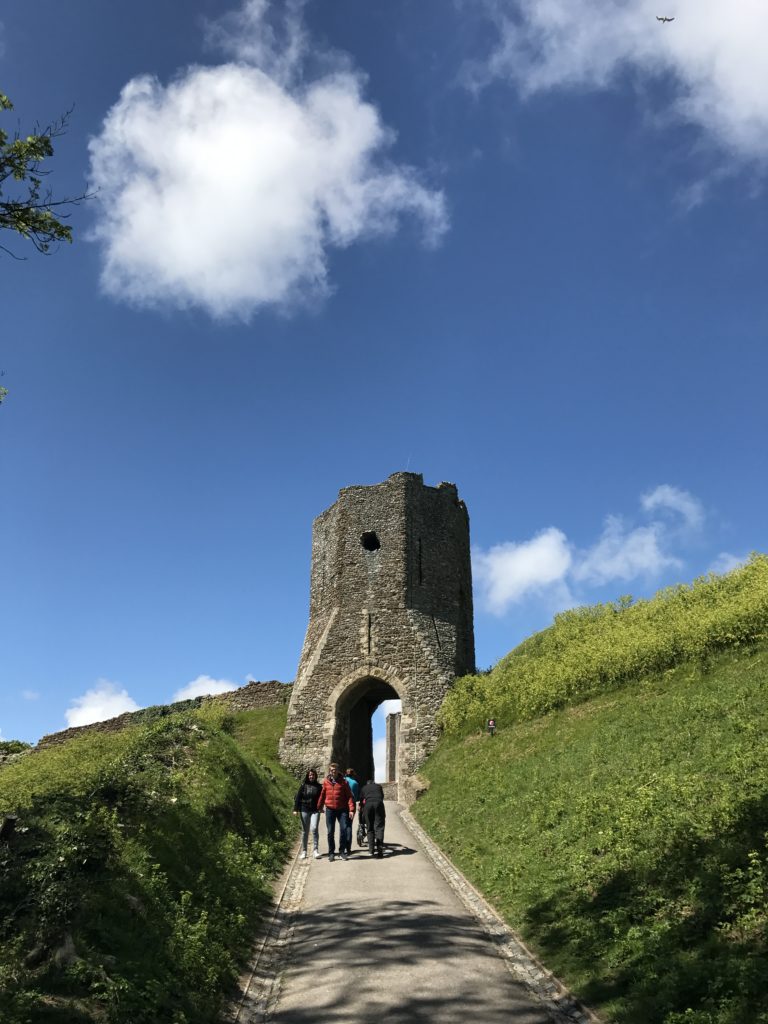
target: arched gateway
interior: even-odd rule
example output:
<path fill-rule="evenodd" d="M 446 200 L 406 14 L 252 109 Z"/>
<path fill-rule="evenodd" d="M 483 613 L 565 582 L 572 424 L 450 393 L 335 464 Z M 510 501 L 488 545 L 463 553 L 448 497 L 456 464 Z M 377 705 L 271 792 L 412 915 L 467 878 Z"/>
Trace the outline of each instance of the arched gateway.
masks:
<path fill-rule="evenodd" d="M 437 739 L 436 714 L 454 677 L 474 671 L 474 649 L 468 515 L 454 484 L 426 487 L 420 474 L 398 472 L 379 485 L 343 488 L 336 503 L 314 521 L 313 530 L 309 624 L 289 707 L 287 727 L 280 749 L 282 763 L 298 773 L 311 765 L 323 769 L 331 759 L 354 766 L 362 778 L 373 777 L 371 715 L 384 699 L 402 699 L 397 756 L 398 778 L 402 784 L 417 772 Z"/>

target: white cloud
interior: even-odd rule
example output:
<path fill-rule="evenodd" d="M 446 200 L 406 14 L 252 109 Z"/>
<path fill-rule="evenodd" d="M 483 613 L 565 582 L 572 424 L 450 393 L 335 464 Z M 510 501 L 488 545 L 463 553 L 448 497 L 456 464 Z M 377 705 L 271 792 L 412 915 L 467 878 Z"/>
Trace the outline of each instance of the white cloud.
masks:
<path fill-rule="evenodd" d="M 99 679 L 94 687 L 81 696 L 74 698 L 65 713 L 68 727 L 81 726 L 109 719 L 126 712 L 139 710 L 140 706 L 133 700 L 125 689 L 118 689 L 119 685 L 106 679 Z"/>
<path fill-rule="evenodd" d="M 659 576 L 666 570 L 682 568 L 683 563 L 671 550 L 672 544 L 684 541 L 691 531 L 703 523 L 705 517 L 702 503 L 687 491 L 667 484 L 657 487 L 640 498 L 641 506 L 646 513 L 671 512 L 682 517 L 684 529 L 673 528 L 659 516 L 644 526 L 628 525 L 621 516 L 607 515 L 600 537 L 589 547 L 579 550 L 568 539 L 564 532 L 551 526 L 527 541 L 502 543 L 486 551 L 475 549 L 472 558 L 473 572 L 482 606 L 494 614 L 501 615 L 523 598 L 544 597 L 554 610 L 559 611 L 581 602 L 584 588 L 603 586 L 612 582 Z M 724 554 L 719 559 L 731 559 L 736 557 Z M 723 561 L 722 565 L 733 567 L 731 563 Z M 726 571 L 714 568 L 710 571 Z"/>
<path fill-rule="evenodd" d="M 39 700 L 40 696 L 39 692 L 27 689 L 23 689 L 21 693 L 22 699 L 29 701 L 35 701 Z"/>
<path fill-rule="evenodd" d="M 388 715 L 402 712 L 402 701 L 399 699 L 390 699 L 382 702 L 377 709 L 377 711 L 385 720 Z"/>
<path fill-rule="evenodd" d="M 657 487 L 652 491 L 642 496 L 641 503 L 644 510 L 648 512 L 653 512 L 659 510 L 669 510 L 679 513 L 683 518 L 687 526 L 696 529 L 702 525 L 704 518 L 704 512 L 701 502 L 688 492 L 670 485 L 665 484 Z"/>
<path fill-rule="evenodd" d="M 709 567 L 708 572 L 720 575 L 727 573 L 736 568 L 743 566 L 749 560 L 749 555 L 738 556 L 728 552 L 720 552 Z"/>
<path fill-rule="evenodd" d="M 768 62 L 765 57 L 765 41 L 768 36 L 768 5 L 762 0 L 742 0 L 737 4 L 725 4 L 720 0 L 672 0 L 660 7 L 657 0 L 490 0 L 488 5 L 497 26 L 499 43 L 484 66 L 473 71 L 477 85 L 500 76 L 513 80 L 524 96 L 555 88 L 608 88 L 628 71 L 655 78 L 668 77 L 674 84 L 674 98 L 665 115 L 697 126 L 735 159 L 764 161 L 768 155 Z M 657 15 L 675 16 L 674 22 L 663 24 L 656 20 Z"/>
<path fill-rule="evenodd" d="M 226 13 L 218 19 L 207 23 L 206 33 L 209 44 L 241 62 L 261 69 L 271 78 L 283 84 L 291 84 L 302 65 L 310 45 L 303 19 L 303 10 L 307 0 L 286 0 L 282 20 L 270 20 L 270 0 L 245 0 L 240 8 Z"/>
<path fill-rule="evenodd" d="M 171 700 L 175 702 L 190 699 L 201 696 L 218 694 L 231 691 L 237 688 L 239 684 L 226 680 L 218 680 L 206 675 L 201 675 L 176 691 Z"/>
<path fill-rule="evenodd" d="M 473 570 L 475 578 L 482 590 L 487 607 L 495 614 L 502 614 L 510 605 L 522 599 L 527 593 L 539 591 L 563 580 L 571 565 L 572 556 L 566 535 L 558 529 L 551 527 L 542 531 L 530 540 L 518 543 L 509 542 L 496 545 L 486 552 L 477 549 L 473 555 Z"/>
<path fill-rule="evenodd" d="M 375 781 L 380 782 L 386 781 L 386 741 L 384 737 L 373 741 L 373 754 L 375 769 Z"/>
<path fill-rule="evenodd" d="M 657 575 L 667 568 L 679 567 L 683 564 L 676 558 L 663 552 L 662 545 L 664 535 L 662 524 L 658 523 L 629 530 L 625 528 L 623 521 L 619 516 L 608 516 L 601 536 L 597 543 L 581 556 L 574 567 L 573 576 L 576 581 L 598 586 L 614 580 L 630 580 L 640 576 Z"/>
<path fill-rule="evenodd" d="M 109 294 L 141 306 L 200 307 L 213 316 L 247 319 L 263 305 L 289 306 L 329 292 L 329 251 L 364 239 L 394 232 L 403 214 L 412 214 L 421 222 L 427 243 L 435 243 L 448 226 L 443 193 L 426 188 L 413 168 L 386 161 L 385 153 L 394 138 L 374 106 L 363 98 L 364 79 L 341 60 L 316 79 L 305 80 L 303 59 L 308 51 L 296 3 L 291 4 L 281 32 L 272 29 L 265 0 L 252 1 L 211 29 L 218 43 L 235 52 L 238 62 L 211 67 L 192 66 L 167 86 L 147 75 L 129 81 L 91 144 L 91 183 L 99 189 L 95 235 L 103 251 L 102 285 Z"/>

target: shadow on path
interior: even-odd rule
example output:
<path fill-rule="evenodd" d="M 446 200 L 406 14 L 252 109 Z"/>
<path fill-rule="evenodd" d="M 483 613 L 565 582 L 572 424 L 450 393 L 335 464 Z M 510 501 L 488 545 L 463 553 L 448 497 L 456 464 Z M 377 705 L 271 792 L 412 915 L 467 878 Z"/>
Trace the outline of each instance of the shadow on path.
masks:
<path fill-rule="evenodd" d="M 388 900 L 373 898 L 338 902 L 303 912 L 297 922 L 292 965 L 286 973 L 283 999 L 273 1019 L 277 1024 L 464 1024 L 469 1018 L 485 1024 L 543 1024 L 549 1019 L 508 973 L 488 939 L 470 917 L 447 912 L 432 901 Z"/>

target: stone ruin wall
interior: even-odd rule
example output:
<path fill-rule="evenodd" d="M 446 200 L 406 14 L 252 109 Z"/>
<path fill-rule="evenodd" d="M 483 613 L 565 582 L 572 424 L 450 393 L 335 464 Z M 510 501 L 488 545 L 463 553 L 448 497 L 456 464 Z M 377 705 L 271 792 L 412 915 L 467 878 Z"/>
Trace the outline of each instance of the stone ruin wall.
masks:
<path fill-rule="evenodd" d="M 276 681 L 260 682 L 253 681 L 238 689 L 221 694 L 199 697 L 166 705 L 160 705 L 125 713 L 111 719 L 71 728 L 43 736 L 34 749 L 38 750 L 61 744 L 86 733 L 96 732 L 111 733 L 143 722 L 156 720 L 167 715 L 211 704 L 222 706 L 235 713 L 264 707 L 284 705 L 289 702 L 292 685 Z"/>

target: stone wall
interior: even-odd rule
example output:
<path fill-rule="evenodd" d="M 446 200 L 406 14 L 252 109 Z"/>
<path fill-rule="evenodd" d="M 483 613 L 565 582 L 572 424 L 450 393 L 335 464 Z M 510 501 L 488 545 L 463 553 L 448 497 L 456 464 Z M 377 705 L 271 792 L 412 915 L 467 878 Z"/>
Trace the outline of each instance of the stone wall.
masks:
<path fill-rule="evenodd" d="M 396 783 L 398 776 L 398 756 L 400 733 L 400 723 L 401 717 L 400 713 L 387 714 L 385 726 L 385 755 L 386 759 L 385 780 L 389 783 Z"/>
<path fill-rule="evenodd" d="M 381 484 L 343 488 L 336 503 L 317 518 L 313 526 L 309 623 L 289 709 L 287 728 L 280 749 L 283 763 L 299 775 L 308 765 L 323 768 L 331 758 L 355 768 L 362 779 L 373 775 L 370 715 L 383 699 L 402 699 L 397 775 L 402 780 L 416 773 L 436 742 L 438 732 L 435 716 L 454 677 L 474 671 L 474 647 L 468 514 L 454 484 L 424 485 L 421 474 L 396 472 Z"/>
<path fill-rule="evenodd" d="M 276 681 L 262 682 L 253 681 L 238 689 L 221 694 L 200 697 L 167 705 L 154 706 L 123 714 L 108 720 L 71 728 L 42 737 L 35 749 L 41 749 L 62 743 L 88 732 L 117 732 L 129 726 L 150 722 L 177 712 L 196 708 L 206 704 L 216 704 L 237 712 L 263 707 L 282 705 L 289 703 L 292 685 Z"/>

